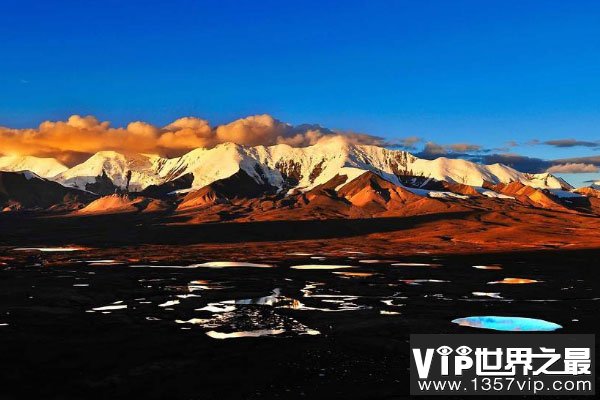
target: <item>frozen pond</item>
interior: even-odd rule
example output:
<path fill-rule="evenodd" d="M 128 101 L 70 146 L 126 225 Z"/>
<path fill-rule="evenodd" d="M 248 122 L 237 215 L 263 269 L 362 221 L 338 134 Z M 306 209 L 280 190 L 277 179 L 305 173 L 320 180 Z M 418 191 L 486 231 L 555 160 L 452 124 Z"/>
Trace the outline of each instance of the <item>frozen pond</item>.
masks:
<path fill-rule="evenodd" d="M 319 398 L 323 392 L 335 399 L 341 390 L 368 382 L 369 392 L 378 387 L 375 398 L 402 398 L 408 367 L 408 346 L 410 333 L 544 332 L 571 333 L 597 333 L 597 317 L 600 300 L 600 273 L 594 260 L 600 259 L 600 252 L 592 257 L 570 253 L 445 256 L 416 253 L 409 256 L 338 251 L 303 251 L 293 255 L 257 254 L 238 259 L 226 253 L 212 259 L 201 251 L 180 257 L 163 252 L 153 254 L 137 249 L 116 249 L 44 252 L 39 250 L 17 251 L 10 249 L 1 257 L 0 280 L 0 334 L 4 380 L 18 374 L 35 377 L 35 383 L 44 382 L 50 394 L 60 375 L 75 379 L 73 393 L 88 385 L 103 389 L 102 398 L 121 384 L 142 389 L 157 381 L 157 398 L 168 398 L 183 387 L 188 398 L 217 398 L 223 387 L 232 388 L 231 377 L 250 375 L 256 392 L 245 392 L 243 388 L 227 398 L 263 399 L 266 390 L 278 392 L 280 398 Z M 110 377 L 97 373 L 112 370 Z M 48 371 L 56 371 L 50 380 Z"/>
<path fill-rule="evenodd" d="M 531 331 L 554 331 L 563 327 L 555 323 L 539 319 L 520 317 L 492 316 L 471 316 L 473 317 L 459 318 L 452 321 L 452 322 L 462 326 L 485 329 L 504 331 L 526 332 Z"/>

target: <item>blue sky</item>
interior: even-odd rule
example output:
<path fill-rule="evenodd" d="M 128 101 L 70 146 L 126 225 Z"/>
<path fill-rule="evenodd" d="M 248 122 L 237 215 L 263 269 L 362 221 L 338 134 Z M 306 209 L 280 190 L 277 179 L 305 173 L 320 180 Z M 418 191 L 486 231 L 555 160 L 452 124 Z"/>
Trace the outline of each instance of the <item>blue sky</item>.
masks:
<path fill-rule="evenodd" d="M 567 147 L 531 143 L 560 139 L 594 142 L 600 140 L 600 1 L 294 1 L 103 1 L 99 2 L 3 0 L 0 6 L 0 126 L 34 127 L 44 120 L 62 120 L 72 114 L 93 114 L 118 126 L 140 119 L 160 126 L 184 115 L 200 116 L 218 125 L 250 114 L 267 113 L 292 124 L 317 123 L 327 127 L 379 135 L 391 140 L 415 136 L 440 144 L 464 143 L 480 145 L 490 153 L 506 151 L 543 159 L 600 156 L 599 147 L 574 145 Z M 508 141 L 514 141 L 519 145 L 506 149 Z"/>

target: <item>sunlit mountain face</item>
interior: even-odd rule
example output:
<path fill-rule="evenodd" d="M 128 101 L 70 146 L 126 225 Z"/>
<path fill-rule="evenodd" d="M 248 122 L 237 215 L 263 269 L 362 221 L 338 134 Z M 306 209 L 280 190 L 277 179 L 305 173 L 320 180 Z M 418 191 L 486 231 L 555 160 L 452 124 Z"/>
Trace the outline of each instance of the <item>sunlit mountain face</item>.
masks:
<path fill-rule="evenodd" d="M 415 394 L 414 379 L 431 394 L 491 394 L 515 393 L 578 396 L 596 383 L 592 334 L 599 333 L 600 261 L 600 1 L 336 1 L 310 0 L 296 1 L 0 0 L 0 400 L 27 399 L 55 400 L 326 399 L 405 399 Z M 418 334 L 439 338 L 418 345 Z"/>
<path fill-rule="evenodd" d="M 254 115 L 216 126 L 201 118 L 183 117 L 161 127 L 137 120 L 119 128 L 90 116 L 73 115 L 65 121 L 46 121 L 34 129 L 0 128 L 0 141 L 4 155 L 0 157 L 0 172 L 2 177 L 1 208 L 6 212 L 21 212 L 25 211 L 84 215 L 141 213 L 179 218 L 188 223 L 257 219 L 319 219 L 427 215 L 445 212 L 467 212 L 478 210 L 497 212 L 508 209 L 527 214 L 533 209 L 569 214 L 596 215 L 598 211 L 599 190 L 593 185 L 577 189 L 559 175 L 564 171 L 590 167 L 585 164 L 545 161 L 536 167 L 520 170 L 501 162 L 486 163 L 480 147 L 463 143 L 444 146 L 426 142 L 423 151 L 406 151 L 402 147 L 414 148 L 420 138 L 411 138 L 394 142 L 372 135 L 333 131 L 318 125 L 306 124 L 294 126 L 267 115 Z"/>
<path fill-rule="evenodd" d="M 440 157 L 465 160 L 483 164 L 503 164 L 526 173 L 537 173 L 548 172 L 562 176 L 569 176 L 577 182 L 576 186 L 582 186 L 583 181 L 596 181 L 600 161 L 596 156 L 583 157 L 574 155 L 586 154 L 572 150 L 580 145 L 592 150 L 600 146 L 597 142 L 577 141 L 573 139 L 541 141 L 537 140 L 528 145 L 531 150 L 543 146 L 559 149 L 551 152 L 553 158 L 540 158 L 517 154 L 517 141 L 503 148 L 489 148 L 483 145 L 464 143 L 438 144 L 417 136 L 401 137 L 388 136 L 384 137 L 349 131 L 335 131 L 317 124 L 304 124 L 294 125 L 283 122 L 267 114 L 244 117 L 221 125 L 212 126 L 207 120 L 196 117 L 182 117 L 162 126 L 136 120 L 123 126 L 114 126 L 108 121 L 101 121 L 93 116 L 72 115 L 64 121 L 44 121 L 36 128 L 26 128 L 16 129 L 0 126 L 0 156 L 32 156 L 40 158 L 53 158 L 70 167 L 77 165 L 99 152 L 110 151 L 125 154 L 150 154 L 168 158 L 177 158 L 197 148 L 210 149 L 220 144 L 233 143 L 243 146 L 270 146 L 278 144 L 286 144 L 292 147 L 306 147 L 341 137 L 349 144 L 372 145 L 392 149 L 409 151 L 420 159 L 434 160 Z"/>
<path fill-rule="evenodd" d="M 209 146 L 178 150 L 175 155 L 117 150 L 100 150 L 76 162 L 64 163 L 57 158 L 26 155 L 0 156 L 0 208 L 7 217 L 21 219 L 54 217 L 48 223 L 106 216 L 124 218 L 121 225 L 128 228 L 143 226 L 150 221 L 157 226 L 198 226 L 208 223 L 257 223 L 271 235 L 280 229 L 269 230 L 262 222 L 287 224 L 291 221 L 346 221 L 359 227 L 334 226 L 328 234 L 336 238 L 367 227 L 380 235 L 413 221 L 431 221 L 439 219 L 438 223 L 409 225 L 414 237 L 434 248 L 458 251 L 506 248 L 517 249 L 551 246 L 580 246 L 584 243 L 593 243 L 598 237 L 597 217 L 600 213 L 600 190 L 595 186 L 576 188 L 565 180 L 549 172 L 533 173 L 518 170 L 501 163 L 483 164 L 460 158 L 422 158 L 411 152 L 391 148 L 371 137 L 338 134 L 311 126 L 303 131 L 285 125 L 266 141 L 270 144 L 213 143 Z M 69 119 L 68 126 L 86 123 L 85 134 L 129 135 L 91 119 Z M 148 134 L 155 142 L 175 132 L 166 129 Z M 186 127 L 178 135 L 190 134 L 191 119 L 175 124 Z M 240 136 L 247 124 L 256 130 L 254 118 L 235 128 Z M 210 131 L 217 137 L 225 137 L 220 126 Z M 75 145 L 66 144 L 60 154 L 75 150 Z M 76 237 L 65 239 L 65 244 L 77 243 Z M 285 235 L 295 236 L 284 227 Z"/>

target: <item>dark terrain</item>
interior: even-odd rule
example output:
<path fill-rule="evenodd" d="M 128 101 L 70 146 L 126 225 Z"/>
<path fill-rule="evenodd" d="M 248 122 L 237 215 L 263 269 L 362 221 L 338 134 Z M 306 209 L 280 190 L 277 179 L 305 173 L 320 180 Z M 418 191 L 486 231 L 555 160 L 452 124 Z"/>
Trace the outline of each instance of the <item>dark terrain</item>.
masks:
<path fill-rule="evenodd" d="M 451 247 L 384 243 L 379 236 L 399 236 L 399 226 L 408 228 L 425 223 L 440 223 L 432 216 L 372 221 L 325 221 L 273 222 L 269 225 L 227 224 L 171 227 L 156 226 L 146 219 L 147 229 L 131 224 L 120 229 L 121 217 L 100 219 L 29 220 L 3 216 L 0 255 L 0 383 L 0 398 L 81 399 L 111 399 L 346 398 L 408 398 L 408 339 L 410 333 L 494 333 L 455 325 L 450 320 L 473 315 L 521 316 L 544 319 L 564 326 L 557 333 L 596 333 L 600 294 L 598 264 L 600 250 L 563 251 L 551 245 L 545 250 L 452 255 Z M 264 263 L 271 268 L 212 268 L 187 266 L 218 260 Z M 16 246 L 79 246 L 79 251 L 53 252 L 15 249 Z M 269 337 L 209 338 L 210 331 L 226 334 L 237 332 L 271 333 Z M 304 264 L 354 266 L 337 270 L 297 270 L 289 267 Z M 535 279 L 537 284 L 487 284 L 507 277 Z M 473 265 L 499 266 L 503 269 L 475 269 Z M 472 292 L 498 293 L 498 299 Z M 251 241 L 243 241 L 243 233 L 254 235 Z M 417 263 L 430 265 L 411 266 L 392 263 Z M 116 309 L 91 310 L 105 305 Z"/>

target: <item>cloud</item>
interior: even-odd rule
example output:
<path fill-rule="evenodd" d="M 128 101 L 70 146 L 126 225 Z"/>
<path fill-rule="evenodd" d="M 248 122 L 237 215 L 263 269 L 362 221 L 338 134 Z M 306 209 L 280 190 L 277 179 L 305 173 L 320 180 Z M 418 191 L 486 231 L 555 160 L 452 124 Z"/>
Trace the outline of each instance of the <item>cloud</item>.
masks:
<path fill-rule="evenodd" d="M 232 142 L 243 145 L 270 145 L 284 143 L 293 146 L 304 146 L 311 145 L 332 136 L 341 136 L 351 143 L 382 145 L 386 143 L 382 138 L 370 135 L 352 132 L 337 132 L 315 125 L 301 125 L 294 127 L 265 114 L 246 117 L 214 128 L 206 120 L 194 117 L 182 117 L 163 127 L 159 127 L 142 121 L 131 122 L 125 127 L 112 127 L 109 121 L 99 121 L 96 117 L 73 115 L 65 121 L 46 121 L 41 123 L 37 129 L 15 129 L 0 127 L 0 154 L 17 154 L 50 157 L 54 157 L 67 164 L 71 165 L 81 161 L 97 151 L 106 150 L 160 154 L 170 156 L 177 156 L 198 147 L 212 147 L 224 142 Z"/>
<path fill-rule="evenodd" d="M 336 131 L 334 134 L 324 135 L 323 138 L 326 139 L 332 136 L 340 136 L 346 140 L 346 142 L 353 144 L 371 145 L 378 146 L 387 146 L 390 144 L 381 137 L 368 134 L 349 131 Z"/>
<path fill-rule="evenodd" d="M 448 145 L 442 145 L 432 142 L 427 142 L 423 150 L 419 153 L 414 154 L 419 157 L 427 159 L 433 159 L 444 156 L 450 158 L 460 158 L 485 164 L 493 164 L 500 163 L 511 167 L 521 172 L 536 173 L 550 172 L 551 173 L 571 173 L 600 172 L 600 156 L 583 157 L 549 160 L 526 156 L 514 153 L 507 152 L 501 149 L 485 149 L 480 146 L 472 144 L 460 143 Z M 498 153 L 492 151 L 498 151 Z"/>
<path fill-rule="evenodd" d="M 458 157 L 472 158 L 476 156 L 468 153 L 478 153 L 488 151 L 483 149 L 480 145 L 465 143 L 459 143 L 444 145 L 429 141 L 425 143 L 425 145 L 422 151 L 416 155 L 420 157 L 430 159 L 444 156 L 452 158 L 460 158 Z"/>
<path fill-rule="evenodd" d="M 416 144 L 424 142 L 423 138 L 416 136 L 408 136 L 410 137 L 400 138 L 395 140 L 389 143 L 390 147 L 399 148 L 409 151 L 416 151 Z"/>
<path fill-rule="evenodd" d="M 546 172 L 553 173 L 595 173 L 600 172 L 600 168 L 597 166 L 592 164 L 576 163 L 568 163 L 564 164 L 560 164 L 554 165 L 548 168 Z"/>
<path fill-rule="evenodd" d="M 276 143 L 278 137 L 284 137 L 290 126 L 279 121 L 270 116 L 271 115 L 257 115 L 239 119 L 228 124 L 217 127 L 216 132 L 216 137 L 219 142 L 232 142 L 247 145 L 272 144 Z"/>
<path fill-rule="evenodd" d="M 585 157 L 576 157 L 561 159 L 555 160 L 555 163 L 583 163 L 597 165 L 595 166 L 600 166 L 600 156 L 589 156 Z"/>
<path fill-rule="evenodd" d="M 446 147 L 430 141 L 425 144 L 424 148 L 419 155 L 426 158 L 435 157 L 439 157 L 447 154 L 448 152 L 446 148 Z"/>
<path fill-rule="evenodd" d="M 600 156 L 572 158 L 551 160 L 544 160 L 539 158 L 529 157 L 512 153 L 506 153 L 502 154 L 491 154 L 483 156 L 480 161 L 486 164 L 502 163 L 523 172 L 536 173 L 548 172 L 553 173 L 583 173 L 592 172 L 590 173 L 600 172 Z"/>
<path fill-rule="evenodd" d="M 513 153 L 504 153 L 502 154 L 490 154 L 482 156 L 480 161 L 485 164 L 493 164 L 498 163 L 506 165 L 523 172 L 535 173 L 539 173 L 543 172 L 552 165 L 552 162 L 533 157 L 529 157 Z"/>
<path fill-rule="evenodd" d="M 478 145 L 462 143 L 458 143 L 456 144 L 452 144 L 448 146 L 452 151 L 457 152 L 465 153 L 466 152 L 474 152 L 481 151 L 482 147 Z"/>
<path fill-rule="evenodd" d="M 153 138 L 159 135 L 160 130 L 156 127 L 150 124 L 140 121 L 135 121 L 137 122 L 132 122 L 128 124 L 126 129 L 128 132 L 137 136 Z"/>
<path fill-rule="evenodd" d="M 177 152 L 183 152 L 194 148 L 203 147 L 211 147 L 217 144 L 213 130 L 207 120 L 194 117 L 184 117 L 174 121 L 163 128 L 163 132 L 159 137 L 157 141 L 157 146 L 159 149 L 170 150 Z M 167 154 L 170 152 L 158 150 L 159 153 Z"/>
<path fill-rule="evenodd" d="M 551 140 L 543 142 L 543 144 L 557 147 L 561 148 L 576 147 L 584 147 L 595 148 L 600 147 L 600 142 L 584 141 L 573 139 L 559 139 L 557 140 Z"/>

